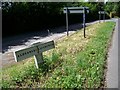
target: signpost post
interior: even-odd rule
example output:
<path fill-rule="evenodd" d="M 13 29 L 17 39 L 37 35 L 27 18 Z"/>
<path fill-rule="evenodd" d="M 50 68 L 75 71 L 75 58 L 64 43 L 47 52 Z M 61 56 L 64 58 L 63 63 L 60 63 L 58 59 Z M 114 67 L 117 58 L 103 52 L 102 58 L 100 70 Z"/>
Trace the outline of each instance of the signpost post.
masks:
<path fill-rule="evenodd" d="M 82 13 L 83 15 L 83 21 L 84 35 L 84 39 L 85 37 L 85 14 L 88 13 L 89 13 L 89 8 L 87 7 L 65 7 L 63 12 L 66 13 L 66 27 L 67 31 L 66 29 L 67 33 L 67 37 L 69 35 L 68 31 L 69 33 L 68 22 L 68 14 L 71 13 Z"/>
<path fill-rule="evenodd" d="M 42 42 L 36 43 L 29 47 L 24 49 L 20 50 L 14 52 L 15 61 L 17 62 L 25 59 L 30 57 L 34 56 L 35 63 L 37 68 L 39 68 L 40 64 L 44 62 L 43 59 L 43 57 L 42 52 L 46 51 L 50 49 L 55 48 L 54 41 L 51 41 L 47 42 Z"/>
<path fill-rule="evenodd" d="M 104 13 L 104 23 L 105 21 L 105 11 Z"/>
<path fill-rule="evenodd" d="M 67 37 L 69 35 L 68 28 L 69 30 L 68 25 L 68 8 L 66 8 L 66 25 L 67 33 Z"/>
<path fill-rule="evenodd" d="M 85 37 L 85 7 L 83 7 L 83 22 L 84 34 L 84 39 Z"/>
<path fill-rule="evenodd" d="M 98 11 L 99 15 L 99 22 L 100 24 L 101 16 L 100 11 L 99 13 Z"/>

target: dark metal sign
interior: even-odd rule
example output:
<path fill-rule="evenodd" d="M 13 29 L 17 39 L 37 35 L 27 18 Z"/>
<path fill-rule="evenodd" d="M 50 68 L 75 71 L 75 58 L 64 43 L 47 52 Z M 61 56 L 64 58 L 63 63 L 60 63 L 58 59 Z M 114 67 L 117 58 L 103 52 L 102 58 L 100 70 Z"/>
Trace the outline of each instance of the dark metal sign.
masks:
<path fill-rule="evenodd" d="M 101 19 L 101 14 L 105 15 L 103 17 L 105 23 L 105 16 L 106 12 L 104 11 L 100 11 L 98 12 L 99 14 L 99 24 Z"/>
<path fill-rule="evenodd" d="M 84 13 L 83 10 L 68 10 L 68 13 Z M 66 13 L 66 10 L 64 10 L 64 13 Z"/>
<path fill-rule="evenodd" d="M 84 35 L 85 38 L 85 14 L 88 13 L 89 13 L 89 8 L 87 7 L 65 7 L 63 12 L 66 13 L 66 25 L 67 33 L 67 37 L 69 35 L 68 30 L 69 32 L 68 27 L 68 14 L 73 13 L 82 13 L 83 15 L 83 21 Z"/>
<path fill-rule="evenodd" d="M 68 12 L 69 13 L 84 13 L 84 10 L 83 11 L 84 7 L 65 7 L 64 9 L 64 13 Z M 88 13 L 89 13 L 88 7 L 85 7 L 86 12 L 85 10 L 85 12 Z M 67 8 L 68 10 L 69 11 L 66 10 Z"/>
<path fill-rule="evenodd" d="M 104 11 L 100 11 L 97 13 L 102 14 L 107 13 Z"/>

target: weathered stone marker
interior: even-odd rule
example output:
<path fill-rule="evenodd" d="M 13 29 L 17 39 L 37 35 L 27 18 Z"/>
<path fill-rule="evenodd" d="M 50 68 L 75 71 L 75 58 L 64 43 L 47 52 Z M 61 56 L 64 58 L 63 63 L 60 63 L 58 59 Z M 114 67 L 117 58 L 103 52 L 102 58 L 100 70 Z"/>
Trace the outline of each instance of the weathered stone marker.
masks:
<path fill-rule="evenodd" d="M 28 58 L 34 56 L 35 63 L 37 68 L 39 68 L 40 65 L 43 61 L 44 63 L 43 58 L 42 52 L 46 51 L 50 49 L 55 48 L 54 41 L 50 41 L 48 42 L 42 42 L 36 43 L 27 48 L 20 50 L 14 52 L 15 61 L 17 62 Z"/>

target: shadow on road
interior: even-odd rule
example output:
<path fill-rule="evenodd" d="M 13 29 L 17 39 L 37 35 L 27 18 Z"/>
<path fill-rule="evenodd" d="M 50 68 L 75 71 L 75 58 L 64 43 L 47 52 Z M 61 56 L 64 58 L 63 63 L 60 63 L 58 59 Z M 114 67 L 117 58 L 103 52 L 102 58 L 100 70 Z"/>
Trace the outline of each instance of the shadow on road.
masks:
<path fill-rule="evenodd" d="M 66 32 L 66 27 L 64 26 L 61 27 L 53 28 L 45 30 L 32 32 L 21 34 L 23 35 L 18 35 L 10 37 L 4 38 L 2 40 L 2 53 L 5 53 L 9 48 L 10 50 L 11 46 L 13 46 L 20 45 L 18 46 L 23 45 L 27 45 L 24 43 L 29 42 L 29 40 L 33 39 L 36 40 L 41 39 L 48 36 L 51 32 L 53 34 L 51 35 L 58 34 Z M 69 25 L 69 31 L 75 31 L 82 28 L 82 24 L 76 24 L 72 25 Z"/>

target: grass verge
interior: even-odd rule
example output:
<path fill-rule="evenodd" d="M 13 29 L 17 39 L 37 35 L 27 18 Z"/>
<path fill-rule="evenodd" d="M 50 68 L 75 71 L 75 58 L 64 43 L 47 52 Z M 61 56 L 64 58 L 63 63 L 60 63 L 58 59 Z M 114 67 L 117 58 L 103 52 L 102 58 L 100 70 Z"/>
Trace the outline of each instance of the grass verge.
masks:
<path fill-rule="evenodd" d="M 98 88 L 102 86 L 103 84 L 104 71 L 107 53 L 108 45 L 108 43 L 112 34 L 113 29 L 115 24 L 114 22 L 106 22 L 104 23 L 97 23 L 86 28 L 86 38 L 83 38 L 83 30 L 80 30 L 70 36 L 59 39 L 55 44 L 56 48 L 51 50 L 44 53 L 44 57 L 45 63 L 41 65 L 40 69 L 36 69 L 33 58 L 31 58 L 23 63 L 22 64 L 14 65 L 10 67 L 6 68 L 3 69 L 2 74 L 2 84 L 1 84 L 3 88 L 8 88 L 29 87 L 51 88 Z"/>

